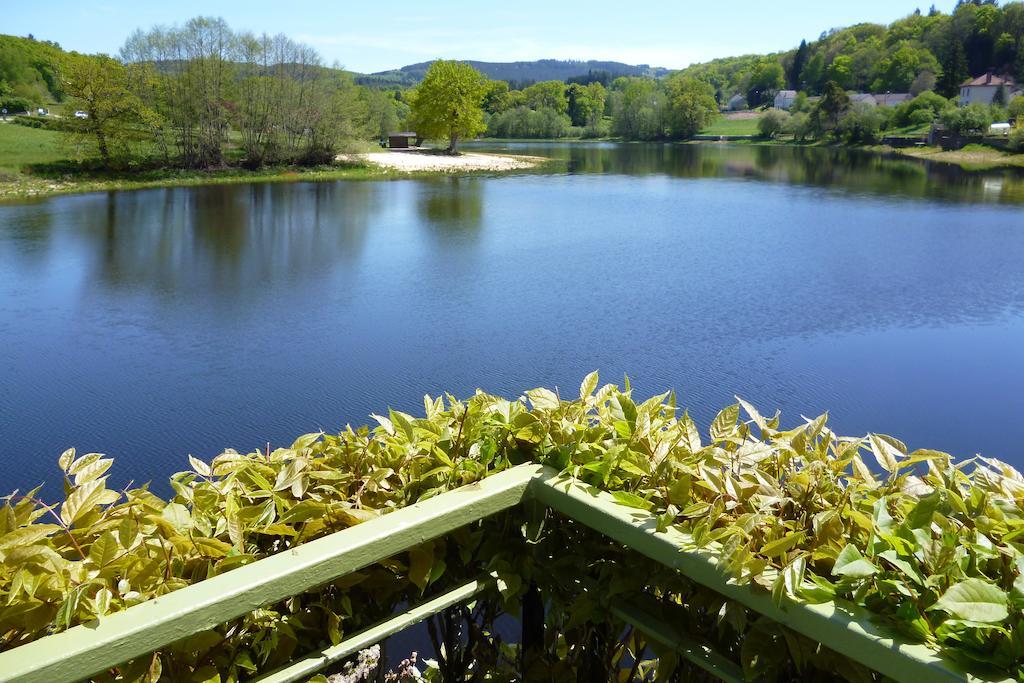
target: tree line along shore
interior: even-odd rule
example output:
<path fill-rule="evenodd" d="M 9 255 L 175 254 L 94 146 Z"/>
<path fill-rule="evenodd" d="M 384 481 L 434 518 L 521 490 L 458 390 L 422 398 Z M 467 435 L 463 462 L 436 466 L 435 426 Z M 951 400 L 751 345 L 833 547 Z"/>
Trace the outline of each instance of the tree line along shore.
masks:
<path fill-rule="evenodd" d="M 934 125 L 965 135 L 984 133 L 992 122 L 1009 122 L 1003 151 L 983 150 L 990 165 L 1019 165 L 1018 151 L 1024 144 L 1024 99 L 1007 88 L 989 102 L 959 106 L 960 81 L 982 73 L 999 74 L 1008 84 L 1024 81 L 1024 3 L 961 2 L 952 13 L 919 12 L 886 26 L 865 24 L 830 31 L 785 53 L 719 59 L 657 77 L 621 76 L 597 70 L 568 80 L 515 83 L 490 79 L 464 62 L 433 62 L 422 81 L 413 87 L 359 85 L 353 73 L 326 64 L 315 49 L 286 37 L 235 31 L 221 19 L 198 17 L 178 26 L 141 29 L 129 36 L 116 57 L 65 52 L 56 43 L 0 35 L 0 104 L 9 111 L 0 130 L 0 197 L 46 194 L 74 187 L 120 187 L 288 177 L 364 177 L 389 171 L 364 165 L 356 154 L 370 152 L 393 131 L 409 130 L 456 153 L 460 142 L 478 137 L 532 139 L 613 139 L 647 141 L 683 141 L 699 135 L 740 135 L 778 143 L 879 145 L 890 135 L 920 135 Z M 850 95 L 860 90 L 905 94 L 895 106 L 878 106 Z M 936 150 L 909 150 L 909 154 L 956 162 L 956 155 L 938 155 Z M 793 92 L 783 107 L 776 106 L 780 92 Z M 745 109 L 744 115 L 728 114 L 729 109 Z"/>

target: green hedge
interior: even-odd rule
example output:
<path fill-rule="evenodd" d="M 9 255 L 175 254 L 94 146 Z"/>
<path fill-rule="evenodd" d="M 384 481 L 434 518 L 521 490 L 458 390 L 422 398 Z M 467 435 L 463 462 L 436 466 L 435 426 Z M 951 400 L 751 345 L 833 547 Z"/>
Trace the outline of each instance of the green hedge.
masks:
<path fill-rule="evenodd" d="M 0 109 L 7 109 L 8 117 L 21 114 L 33 110 L 35 106 L 30 100 L 23 98 L 7 96 L 0 99 Z"/>
<path fill-rule="evenodd" d="M 0 646 L 6 649 L 157 596 L 524 462 L 546 463 L 613 493 L 621 502 L 657 514 L 661 524 L 686 531 L 702 544 L 720 543 L 723 562 L 741 582 L 760 584 L 780 598 L 787 593 L 817 603 L 843 597 L 871 610 L 879 620 L 910 639 L 928 643 L 971 670 L 1024 677 L 1024 545 L 1024 476 L 1001 462 L 980 458 L 960 463 L 941 451 L 913 451 L 889 436 L 839 437 L 828 428 L 825 415 L 787 430 L 742 401 L 719 412 L 706 437 L 668 393 L 637 404 L 627 387 L 599 386 L 595 372 L 572 401 L 540 388 L 513 402 L 481 393 L 466 401 L 426 398 L 421 419 L 392 411 L 375 426 L 300 437 L 287 448 L 244 454 L 228 451 L 207 462 L 189 457 L 191 468 L 170 478 L 175 497 L 167 502 L 143 487 L 122 491 L 106 488 L 111 459 L 68 451 L 59 458 L 67 493 L 59 505 L 47 506 L 32 493 L 8 496 L 0 516 Z M 489 519 L 303 596 L 264 609 L 121 668 L 102 680 L 242 680 L 360 627 L 419 595 L 488 570 L 499 572 L 502 597 L 448 613 L 430 632 L 442 641 L 457 620 L 475 637 L 450 649 L 443 666 L 506 672 L 531 665 L 567 678 L 594 668 L 639 676 L 669 675 L 676 662 L 607 614 L 608 599 L 643 589 L 688 607 L 691 629 L 742 664 L 749 675 L 785 679 L 842 675 L 851 680 L 872 680 L 876 675 L 565 519 L 530 507 Z M 547 605 L 547 636 L 528 664 L 489 627 L 500 609 L 513 610 L 532 585 Z M 768 567 L 782 570 L 777 582 L 764 579 Z"/>
<path fill-rule="evenodd" d="M 68 124 L 64 119 L 47 117 L 19 115 L 12 118 L 12 123 L 32 128 L 61 131 L 68 129 Z"/>

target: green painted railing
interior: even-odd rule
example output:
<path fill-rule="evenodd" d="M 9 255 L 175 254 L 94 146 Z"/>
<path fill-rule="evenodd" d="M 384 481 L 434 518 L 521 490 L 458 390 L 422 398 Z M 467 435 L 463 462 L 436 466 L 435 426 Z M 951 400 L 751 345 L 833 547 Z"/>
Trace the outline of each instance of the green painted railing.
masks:
<path fill-rule="evenodd" d="M 0 654 L 0 682 L 68 683 L 83 679 L 269 604 L 317 587 L 451 531 L 532 499 L 609 537 L 715 591 L 897 681 L 914 682 L 983 680 L 968 676 L 927 646 L 909 643 L 873 625 L 869 613 L 853 605 L 840 603 L 813 604 L 787 599 L 778 607 L 764 590 L 736 583 L 720 566 L 714 546 L 697 547 L 688 535 L 672 529 L 658 533 L 653 515 L 618 504 L 611 495 L 538 465 L 523 465 L 485 479 L 124 610 Z M 335 646 L 308 655 L 258 679 L 274 683 L 300 680 L 351 654 L 455 604 L 466 602 L 492 586 L 493 577 L 481 577 L 351 636 Z M 644 597 L 610 605 L 613 614 L 725 682 L 742 680 L 742 671 L 731 661 L 673 627 L 672 610 L 682 608 Z"/>

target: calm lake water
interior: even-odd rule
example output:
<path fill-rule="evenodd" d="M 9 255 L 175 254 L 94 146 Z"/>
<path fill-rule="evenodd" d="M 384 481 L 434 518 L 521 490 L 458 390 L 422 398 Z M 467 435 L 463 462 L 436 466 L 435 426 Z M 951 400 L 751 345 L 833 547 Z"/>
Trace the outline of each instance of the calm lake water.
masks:
<path fill-rule="evenodd" d="M 672 388 L 702 423 L 739 394 L 767 411 L 781 408 L 787 425 L 827 410 L 841 433 L 887 432 L 909 442 L 969 456 L 978 452 L 1024 465 L 1024 175 L 1012 172 L 979 174 L 850 152 L 765 147 L 523 144 L 490 146 L 562 160 L 542 173 L 428 180 L 277 184 L 170 189 L 71 196 L 0 208 L 0 416 L 1 492 L 46 481 L 59 493 L 56 457 L 70 445 L 116 457 L 114 480 L 159 481 L 186 465 L 188 452 L 207 459 L 229 446 L 240 450 L 287 443 L 299 433 L 363 423 L 389 406 L 418 414 L 424 392 L 468 395 L 476 388 L 512 396 L 540 384 L 574 394 L 584 373 L 600 368 L 604 380 L 619 381 L 628 372 L 641 396 Z"/>

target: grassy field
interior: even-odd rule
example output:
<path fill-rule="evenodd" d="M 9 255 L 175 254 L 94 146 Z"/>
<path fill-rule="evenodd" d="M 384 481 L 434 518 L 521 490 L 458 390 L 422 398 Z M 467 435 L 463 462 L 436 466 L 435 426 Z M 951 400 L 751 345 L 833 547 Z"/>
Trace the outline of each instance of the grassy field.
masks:
<path fill-rule="evenodd" d="M 700 131 L 700 135 L 719 135 L 734 136 L 738 135 L 759 136 L 757 126 L 760 115 L 745 112 L 741 114 L 728 114 L 720 116 L 704 129 Z M 892 129 L 886 131 L 886 135 L 926 135 L 930 128 L 930 124 L 918 125 L 916 124 Z"/>
<path fill-rule="evenodd" d="M 912 124 L 907 126 L 892 128 L 885 131 L 885 135 L 908 136 L 927 136 L 930 130 L 931 124 Z"/>
<path fill-rule="evenodd" d="M 760 116 L 746 114 L 741 117 L 734 115 L 723 115 L 718 117 L 708 126 L 699 132 L 702 135 L 724 135 L 733 136 L 737 135 L 754 136 L 759 134 L 757 127 Z"/>
<path fill-rule="evenodd" d="M 17 173 L 22 166 L 30 164 L 55 162 L 67 158 L 67 153 L 63 146 L 61 133 L 40 129 L 35 129 L 11 123 L 0 122 L 0 172 L 9 173 Z"/>

